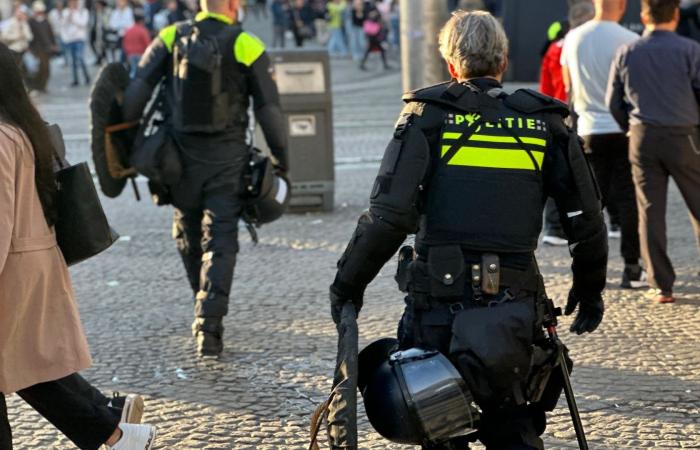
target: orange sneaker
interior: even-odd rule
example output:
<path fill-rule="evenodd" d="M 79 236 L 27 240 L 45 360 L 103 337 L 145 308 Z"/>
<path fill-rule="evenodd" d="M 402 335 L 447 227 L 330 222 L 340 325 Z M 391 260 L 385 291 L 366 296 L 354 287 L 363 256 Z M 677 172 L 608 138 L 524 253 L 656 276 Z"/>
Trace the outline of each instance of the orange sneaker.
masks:
<path fill-rule="evenodd" d="M 674 303 L 674 298 L 669 293 L 669 295 L 661 293 L 660 293 L 655 296 L 653 300 L 655 304 L 656 303 L 663 304 Z"/>

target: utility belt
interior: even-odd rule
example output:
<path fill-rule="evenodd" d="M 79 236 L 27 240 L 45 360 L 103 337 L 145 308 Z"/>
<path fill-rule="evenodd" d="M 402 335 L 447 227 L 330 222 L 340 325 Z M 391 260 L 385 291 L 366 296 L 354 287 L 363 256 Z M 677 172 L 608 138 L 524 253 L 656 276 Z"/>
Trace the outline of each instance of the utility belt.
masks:
<path fill-rule="evenodd" d="M 463 300 L 467 286 L 471 287 L 474 301 L 479 305 L 488 306 L 494 302 L 512 301 L 521 291 L 528 291 L 534 295 L 544 288 L 535 261 L 523 270 L 501 266 L 499 256 L 493 253 L 484 253 L 480 255 L 481 261 L 468 262 L 460 245 L 430 246 L 426 257 L 416 255 L 412 247 L 406 246 L 399 251 L 399 262 L 395 279 L 401 292 L 409 292 L 419 298 L 428 297 L 436 301 L 451 302 Z"/>
<path fill-rule="evenodd" d="M 414 311 L 414 333 L 420 346 L 428 345 L 432 338 L 423 334 L 434 332 L 422 325 L 450 327 L 452 336 L 448 355 L 464 378 L 481 407 L 497 407 L 508 405 L 536 404 L 545 411 L 553 410 L 561 393 L 562 381 L 556 376 L 560 352 L 567 352 L 566 347 L 554 345 L 543 333 L 543 324 L 549 309 L 553 307 L 544 290 L 544 283 L 534 260 L 524 271 L 500 266 L 498 255 L 486 253 L 481 255 L 481 262 L 467 263 L 460 245 L 430 247 L 426 259 L 416 255 L 411 247 L 403 247 L 400 251 L 396 279 L 402 291 L 409 293 Z M 469 286 L 472 296 L 466 296 Z"/>

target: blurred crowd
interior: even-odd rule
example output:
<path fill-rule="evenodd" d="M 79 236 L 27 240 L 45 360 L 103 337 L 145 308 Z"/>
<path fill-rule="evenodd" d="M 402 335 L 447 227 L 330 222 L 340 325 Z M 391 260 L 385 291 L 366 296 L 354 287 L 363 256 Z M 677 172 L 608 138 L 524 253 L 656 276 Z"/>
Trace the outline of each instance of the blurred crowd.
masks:
<path fill-rule="evenodd" d="M 54 56 L 63 58 L 64 64 L 72 70 L 72 86 L 79 86 L 82 80 L 86 85 L 90 83 L 89 64 L 98 66 L 108 62 L 122 62 L 129 65 L 133 71 L 152 38 L 161 29 L 175 22 L 193 17 L 197 7 L 196 0 L 64 0 L 37 0 L 32 3 L 17 2 L 13 4 L 11 13 L 0 22 L 0 41 L 10 48 L 23 72 L 27 86 L 32 90 L 45 93 L 50 74 L 50 61 Z M 86 62 L 85 48 L 89 45 L 94 59 Z"/>

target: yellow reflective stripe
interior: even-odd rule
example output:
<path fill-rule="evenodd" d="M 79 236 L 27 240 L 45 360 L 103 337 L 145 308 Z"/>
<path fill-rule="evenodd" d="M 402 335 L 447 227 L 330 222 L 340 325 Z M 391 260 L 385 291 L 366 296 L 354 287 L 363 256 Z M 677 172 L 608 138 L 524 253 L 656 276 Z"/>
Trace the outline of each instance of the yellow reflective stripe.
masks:
<path fill-rule="evenodd" d="M 238 37 L 234 45 L 234 53 L 237 61 L 249 67 L 262 55 L 265 50 L 265 47 L 262 41 L 256 37 L 246 32 L 242 32 Z"/>
<path fill-rule="evenodd" d="M 476 134 L 471 136 L 469 140 L 482 142 L 501 143 L 509 143 L 518 144 L 517 140 L 511 136 L 501 136 L 479 135 Z M 524 144 L 536 145 L 537 146 L 546 147 L 546 140 L 544 139 L 528 137 L 520 137 L 520 138 Z"/>
<path fill-rule="evenodd" d="M 160 31 L 158 36 L 163 42 L 167 48 L 168 52 L 172 52 L 173 46 L 175 41 L 177 29 L 175 25 L 171 25 L 164 28 Z"/>
<path fill-rule="evenodd" d="M 510 169 L 536 170 L 530 157 L 526 151 L 522 150 L 509 150 L 490 148 L 468 147 L 462 147 L 448 163 L 448 165 Z M 537 162 L 538 168 L 541 167 L 544 157 L 544 152 L 536 151 L 531 152 Z"/>
<path fill-rule="evenodd" d="M 198 22 L 208 19 L 214 19 L 230 25 L 234 23 L 231 18 L 222 14 L 215 13 L 211 12 L 200 12 L 195 16 L 195 21 Z"/>
<path fill-rule="evenodd" d="M 462 134 L 461 133 L 451 132 L 444 132 L 442 136 L 443 139 L 458 139 L 460 138 Z"/>
<path fill-rule="evenodd" d="M 447 151 L 451 148 L 451 145 L 443 145 L 441 149 L 441 157 L 443 157 Z"/>

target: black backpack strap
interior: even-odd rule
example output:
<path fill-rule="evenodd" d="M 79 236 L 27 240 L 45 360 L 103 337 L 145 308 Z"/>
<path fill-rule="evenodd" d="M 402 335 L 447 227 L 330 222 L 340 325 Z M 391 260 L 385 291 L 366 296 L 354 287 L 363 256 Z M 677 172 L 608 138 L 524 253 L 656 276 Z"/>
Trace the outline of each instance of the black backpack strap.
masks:
<path fill-rule="evenodd" d="M 553 113 L 558 114 L 565 118 L 569 115 L 569 109 L 567 105 L 558 100 L 531 89 L 519 89 L 504 99 L 505 105 L 514 110 L 528 114 L 539 113 L 537 112 L 548 113 Z"/>
<path fill-rule="evenodd" d="M 469 113 L 481 112 L 479 101 L 477 100 L 478 96 L 469 86 L 455 81 L 451 81 L 405 93 L 402 98 L 404 102 L 408 103 L 413 102 L 420 102 L 432 104 L 445 108 L 455 109 Z"/>

